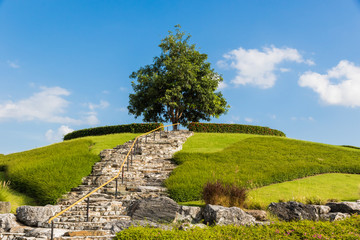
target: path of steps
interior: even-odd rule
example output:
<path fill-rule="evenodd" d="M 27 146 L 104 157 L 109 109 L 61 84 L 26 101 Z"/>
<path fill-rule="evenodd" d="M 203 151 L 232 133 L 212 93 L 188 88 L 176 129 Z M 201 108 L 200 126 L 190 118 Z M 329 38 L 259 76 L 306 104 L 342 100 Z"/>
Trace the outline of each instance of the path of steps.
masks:
<path fill-rule="evenodd" d="M 182 144 L 194 133 L 183 130 L 180 131 L 161 132 L 161 139 L 159 133 L 153 134 L 139 138 L 138 143 L 133 156 L 128 156 L 129 164 L 124 164 L 124 176 L 123 183 L 120 175 L 117 188 L 118 189 L 117 198 L 115 198 L 116 181 L 112 182 L 94 194 L 89 199 L 89 221 L 86 215 L 87 201 L 83 201 L 66 212 L 53 222 L 56 229 L 70 229 L 76 236 L 77 232 L 87 230 L 84 234 L 92 234 L 94 231 L 94 236 L 78 236 L 55 238 L 53 239 L 113 239 L 114 233 L 104 229 L 105 225 L 112 221 L 123 219 L 129 219 L 126 213 L 126 207 L 134 200 L 150 197 L 156 197 L 166 195 L 166 189 L 162 184 L 176 166 L 171 159 L 174 153 L 182 149 Z M 64 209 L 94 189 L 115 176 L 119 171 L 121 165 L 133 142 L 132 140 L 124 144 L 111 149 L 103 150 L 100 154 L 101 160 L 94 165 L 91 174 L 83 179 L 82 184 L 64 196 L 58 203 L 62 209 Z M 28 237 L 19 236 L 9 239 L 27 240 L 34 239 Z M 39 224 L 46 229 L 51 225 L 46 222 Z"/>

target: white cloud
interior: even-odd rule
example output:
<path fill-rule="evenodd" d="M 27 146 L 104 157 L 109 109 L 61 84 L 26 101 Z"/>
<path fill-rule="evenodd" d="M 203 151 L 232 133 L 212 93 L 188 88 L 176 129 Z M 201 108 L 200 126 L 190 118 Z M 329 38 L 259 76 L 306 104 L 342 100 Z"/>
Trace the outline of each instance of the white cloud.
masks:
<path fill-rule="evenodd" d="M 275 71 L 285 72 L 290 70 L 289 69 L 283 68 L 278 69 L 278 65 L 286 61 L 291 62 L 303 63 L 313 65 L 314 61 L 303 59 L 302 55 L 295 49 L 291 48 L 276 48 L 274 45 L 269 48 L 265 47 L 260 51 L 257 49 L 248 49 L 248 50 L 241 48 L 233 50 L 223 56 L 225 59 L 218 62 L 218 66 L 222 67 L 236 69 L 237 73 L 236 77 L 231 82 L 236 85 L 242 85 L 251 84 L 264 89 L 274 86 L 277 78 Z"/>
<path fill-rule="evenodd" d="M 29 98 L 20 100 L 16 102 L 12 101 L 8 101 L 0 105 L 0 120 L 7 120 L 14 119 L 20 121 L 26 121 L 39 120 L 47 122 L 67 124 L 72 123 L 76 123 L 77 120 L 67 117 L 61 116 L 69 104 L 69 102 L 62 97 L 70 95 L 70 92 L 63 88 L 59 87 L 53 87 L 49 88 L 45 87 L 42 87 L 40 92 L 35 93 Z"/>
<path fill-rule="evenodd" d="M 272 119 L 276 119 L 278 117 L 274 114 L 271 114 L 270 117 Z"/>
<path fill-rule="evenodd" d="M 90 110 L 93 110 L 98 108 L 101 109 L 107 108 L 110 104 L 107 101 L 101 100 L 99 104 L 97 104 L 89 103 L 88 106 Z"/>
<path fill-rule="evenodd" d="M 227 88 L 229 86 L 223 81 L 221 82 L 220 82 L 217 89 L 220 90 Z"/>
<path fill-rule="evenodd" d="M 121 108 L 117 108 L 116 111 L 121 112 L 128 112 L 128 109 L 125 107 L 119 107 Z"/>
<path fill-rule="evenodd" d="M 252 123 L 254 120 L 252 118 L 248 118 L 248 117 L 244 119 L 246 121 L 244 122 Z"/>
<path fill-rule="evenodd" d="M 7 62 L 9 67 L 16 69 L 21 67 L 16 63 L 12 61 L 8 60 Z"/>
<path fill-rule="evenodd" d="M 48 130 L 45 134 L 46 139 L 50 142 L 58 142 L 62 140 L 65 135 L 69 133 L 75 131 L 68 126 L 62 125 L 55 131 L 51 129 Z"/>
<path fill-rule="evenodd" d="M 319 94 L 321 100 L 326 103 L 332 105 L 337 105 L 353 107 L 360 107 L 360 67 L 355 65 L 355 64 L 346 60 L 341 60 L 338 65 L 329 70 L 328 70 L 326 74 L 321 74 L 314 72 L 309 71 L 300 76 L 298 83 L 301 87 L 309 87 L 314 91 Z"/>
<path fill-rule="evenodd" d="M 69 96 L 70 92 L 64 88 L 58 87 L 40 87 L 41 91 L 35 93 L 28 98 L 17 101 L 13 101 L 9 100 L 4 103 L 0 103 L 0 121 L 10 120 L 25 121 L 39 121 L 52 123 L 69 124 L 79 125 L 84 124 L 95 125 L 100 122 L 97 116 L 95 109 L 102 109 L 108 107 L 109 103 L 101 100 L 99 104 L 86 104 L 90 111 L 83 113 L 80 119 L 76 119 L 66 116 L 64 116 L 70 103 L 63 97 Z"/>

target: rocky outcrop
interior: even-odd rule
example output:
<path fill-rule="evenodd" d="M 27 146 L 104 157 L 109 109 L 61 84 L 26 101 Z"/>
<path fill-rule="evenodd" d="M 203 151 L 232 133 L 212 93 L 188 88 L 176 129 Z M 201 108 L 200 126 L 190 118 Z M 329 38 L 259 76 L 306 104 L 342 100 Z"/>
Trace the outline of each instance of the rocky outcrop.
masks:
<path fill-rule="evenodd" d="M 204 223 L 211 225 L 250 225 L 255 224 L 255 218 L 247 213 L 241 209 L 236 207 L 231 207 L 229 208 L 217 205 L 213 205 L 207 204 L 203 210 Z"/>
<path fill-rule="evenodd" d="M 279 203 L 271 203 L 268 208 L 271 213 L 275 215 L 282 220 L 286 221 L 301 220 L 312 220 L 316 221 L 319 220 L 319 216 L 317 213 L 316 208 L 315 208 L 311 205 L 306 205 L 302 203 L 296 202 L 281 202 Z"/>
<path fill-rule="evenodd" d="M 158 222 L 169 223 L 174 222 L 178 213 L 180 209 L 179 205 L 173 200 L 167 197 L 160 197 L 156 198 L 149 198 L 135 201 L 129 206 L 127 210 L 128 214 L 132 219 L 137 220 L 145 220 L 153 222 Z"/>
<path fill-rule="evenodd" d="M 47 224 L 48 219 L 53 216 L 57 213 L 61 211 L 61 206 L 56 206 L 48 205 L 43 207 L 37 206 L 24 206 L 18 207 L 16 211 L 17 215 L 17 220 L 23 223 L 28 226 L 41 227 Z"/>
<path fill-rule="evenodd" d="M 331 202 L 326 204 L 326 206 L 330 207 L 330 212 L 338 212 L 345 213 L 349 214 L 360 213 L 360 204 L 357 202 L 342 202 L 338 203 L 334 202 Z"/>
<path fill-rule="evenodd" d="M 5 213 L 7 214 L 0 214 L 0 232 L 8 232 L 13 228 L 17 227 L 20 225 L 16 222 L 16 218 L 15 215 L 10 213 Z"/>

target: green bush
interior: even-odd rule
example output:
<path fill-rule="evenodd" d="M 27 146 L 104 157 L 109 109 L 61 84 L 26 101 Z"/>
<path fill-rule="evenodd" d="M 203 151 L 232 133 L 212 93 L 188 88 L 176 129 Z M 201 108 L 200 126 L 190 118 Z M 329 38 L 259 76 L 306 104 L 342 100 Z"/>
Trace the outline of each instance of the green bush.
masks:
<path fill-rule="evenodd" d="M 268 128 L 268 127 L 255 126 L 251 125 L 231 124 L 227 124 L 205 123 L 193 123 L 195 122 L 188 124 L 188 128 L 190 131 L 199 132 L 206 132 L 227 133 L 243 133 L 250 134 L 265 135 L 280 136 L 285 137 L 286 135 L 282 132 L 278 130 Z"/>
<path fill-rule="evenodd" d="M 297 239 L 301 240 L 306 239 L 360 239 L 360 218 L 358 215 L 354 215 L 350 218 L 336 222 L 318 222 L 310 221 L 288 222 L 274 222 L 267 226 L 232 226 L 218 226 L 203 228 L 196 228 L 185 231 L 174 228 L 171 230 L 163 230 L 158 228 L 142 227 L 131 227 L 118 233 L 114 240 L 121 240 L 130 239 L 165 240 L 176 239 L 183 240 L 212 239 L 216 240 L 231 239 Z"/>
<path fill-rule="evenodd" d="M 64 140 L 68 140 L 76 138 L 84 137 L 89 136 L 95 136 L 111 134 L 118 133 L 143 133 L 148 132 L 157 128 L 164 125 L 161 123 L 134 123 L 130 124 L 122 125 L 106 126 L 93 128 L 85 129 L 74 131 L 64 136 Z"/>

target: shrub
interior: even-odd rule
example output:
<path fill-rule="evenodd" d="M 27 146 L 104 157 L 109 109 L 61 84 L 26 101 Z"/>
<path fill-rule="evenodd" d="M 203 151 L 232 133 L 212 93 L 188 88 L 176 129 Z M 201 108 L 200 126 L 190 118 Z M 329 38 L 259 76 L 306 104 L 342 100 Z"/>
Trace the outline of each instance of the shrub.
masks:
<path fill-rule="evenodd" d="M 221 205 L 226 207 L 230 207 L 234 206 L 239 207 L 243 207 L 247 194 L 246 189 L 242 187 L 238 187 L 233 184 L 224 184 L 222 181 L 218 180 L 214 182 L 207 182 L 204 187 L 202 195 L 203 199 L 206 204 Z"/>
<path fill-rule="evenodd" d="M 148 132 L 157 128 L 164 125 L 161 123 L 134 123 L 130 124 L 122 125 L 106 126 L 93 128 L 85 129 L 74 131 L 64 136 L 64 140 L 68 140 L 76 138 L 84 137 L 89 136 L 95 136 L 111 134 L 118 133 L 143 133 Z"/>
<path fill-rule="evenodd" d="M 286 137 L 286 135 L 282 132 L 278 130 L 272 129 L 268 127 L 255 126 L 251 125 L 231 124 L 227 124 L 205 123 L 193 123 L 195 122 L 188 124 L 188 128 L 190 131 L 199 132 L 207 132 L 228 133 L 244 133 L 248 134 L 269 135 Z"/>

